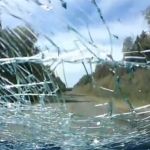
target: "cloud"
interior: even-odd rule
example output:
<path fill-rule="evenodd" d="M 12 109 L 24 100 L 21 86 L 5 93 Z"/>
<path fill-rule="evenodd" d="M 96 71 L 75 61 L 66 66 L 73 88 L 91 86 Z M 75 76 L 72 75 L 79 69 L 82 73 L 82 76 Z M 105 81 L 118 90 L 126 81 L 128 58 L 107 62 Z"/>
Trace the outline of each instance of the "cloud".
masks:
<path fill-rule="evenodd" d="M 150 0 L 145 1 L 145 3 L 143 3 L 143 0 L 139 0 L 138 2 L 135 0 L 121 0 L 123 1 L 114 0 L 110 1 L 108 0 L 102 1 L 104 0 L 99 0 L 101 1 L 96 1 L 98 2 L 98 6 L 99 6 L 106 20 L 111 21 L 118 19 L 122 20 L 127 19 L 131 16 L 139 15 L 141 12 L 141 11 L 145 10 L 146 7 L 150 4 Z"/>

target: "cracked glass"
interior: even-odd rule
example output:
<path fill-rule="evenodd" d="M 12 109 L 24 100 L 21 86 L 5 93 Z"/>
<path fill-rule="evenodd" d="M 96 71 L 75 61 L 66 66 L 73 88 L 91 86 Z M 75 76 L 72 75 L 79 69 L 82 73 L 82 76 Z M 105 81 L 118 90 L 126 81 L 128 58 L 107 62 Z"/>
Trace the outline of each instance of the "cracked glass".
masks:
<path fill-rule="evenodd" d="M 149 125 L 149 108 L 150 90 L 149 86 L 150 76 L 149 66 L 150 38 L 149 30 L 150 20 L 149 16 L 150 14 L 149 0 L 145 4 L 141 0 L 136 3 L 132 0 L 131 2 L 122 1 L 94 0 L 11 0 L 0 0 L 0 7 L 0 78 L 0 149 L 6 150 L 10 149 L 19 150 L 96 150 L 147 150 L 150 148 Z"/>

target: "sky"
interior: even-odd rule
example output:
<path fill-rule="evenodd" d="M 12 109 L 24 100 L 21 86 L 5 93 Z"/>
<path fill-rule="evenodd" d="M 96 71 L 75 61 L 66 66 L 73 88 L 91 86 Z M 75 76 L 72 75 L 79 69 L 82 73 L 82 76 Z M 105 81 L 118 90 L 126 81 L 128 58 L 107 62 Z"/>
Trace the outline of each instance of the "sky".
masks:
<path fill-rule="evenodd" d="M 82 40 L 98 57 L 105 58 L 107 54 L 111 51 L 110 37 L 106 26 L 108 27 L 112 35 L 118 36 L 118 39 L 112 36 L 113 58 L 116 60 L 122 60 L 122 53 L 121 51 L 124 38 L 128 36 L 133 36 L 134 39 L 143 30 L 148 30 L 148 26 L 146 21 L 142 15 L 141 12 L 146 9 L 146 7 L 150 5 L 150 0 L 143 1 L 143 0 L 96 0 L 106 24 L 103 23 L 98 13 L 96 8 L 93 3 L 89 0 L 64 0 L 67 4 L 67 9 L 64 9 L 61 4 L 60 0 L 51 0 L 51 3 L 48 3 L 49 0 L 38 1 L 43 4 L 37 4 L 34 0 L 30 1 L 20 0 L 6 0 L 2 2 L 1 14 L 2 23 L 3 27 L 7 27 L 14 28 L 15 26 L 24 24 L 24 20 L 32 25 L 36 32 L 40 33 L 38 44 L 45 53 L 46 58 L 54 57 L 58 56 L 56 47 L 51 44 L 43 35 L 45 35 L 51 39 L 60 48 L 61 52 L 61 57 L 70 60 L 76 59 L 82 57 L 92 57 L 93 55 L 83 46 L 81 42 L 77 41 L 78 47 L 76 46 L 75 41 L 78 40 Z M 72 64 L 64 63 L 65 72 L 67 80 L 67 86 L 71 87 L 72 86 L 77 83 L 80 78 L 86 73 L 82 64 Z M 90 41 L 86 25 L 88 25 L 93 40 L 98 49 L 94 48 L 94 47 L 87 43 L 87 41 Z M 56 69 L 57 74 L 58 74 L 64 82 L 64 79 L 62 65 L 59 65 Z M 76 29 L 85 39 L 82 38 L 73 31 L 68 31 L 68 25 Z M 89 72 L 90 74 L 90 64 L 85 64 Z M 45 46 L 48 47 L 49 51 L 45 51 Z M 83 55 L 80 53 L 79 48 L 83 51 Z M 70 51 L 67 55 L 64 50 Z M 95 65 L 91 66 L 94 72 Z M 17 17 L 23 18 L 21 19 L 16 19 Z M 12 16 L 13 13 L 16 17 Z"/>

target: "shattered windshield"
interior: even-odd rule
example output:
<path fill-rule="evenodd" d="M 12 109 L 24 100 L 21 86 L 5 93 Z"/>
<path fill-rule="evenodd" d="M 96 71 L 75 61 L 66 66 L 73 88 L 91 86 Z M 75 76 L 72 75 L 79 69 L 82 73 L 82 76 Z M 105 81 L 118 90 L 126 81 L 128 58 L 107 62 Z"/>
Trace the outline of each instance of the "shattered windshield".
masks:
<path fill-rule="evenodd" d="M 112 0 L 29 0 L 1 0 L 0 3 L 0 132 L 0 149 L 5 150 L 13 149 L 16 150 L 116 150 L 148 150 L 150 147 L 149 121 L 150 107 L 150 90 L 149 86 L 150 76 L 150 35 L 149 31 L 150 23 L 150 0 L 143 2 L 142 0 L 136 1 L 132 0 L 128 1 L 124 0 L 120 1 Z"/>

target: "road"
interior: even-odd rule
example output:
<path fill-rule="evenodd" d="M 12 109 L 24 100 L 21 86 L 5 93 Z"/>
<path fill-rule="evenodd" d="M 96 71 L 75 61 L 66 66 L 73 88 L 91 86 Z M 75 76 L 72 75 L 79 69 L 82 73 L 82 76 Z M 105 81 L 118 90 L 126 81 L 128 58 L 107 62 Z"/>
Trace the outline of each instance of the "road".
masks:
<path fill-rule="evenodd" d="M 84 114 L 89 114 L 89 112 L 93 115 L 101 115 L 108 112 L 109 104 L 108 106 L 109 99 L 102 99 L 97 97 L 85 95 L 81 95 L 70 92 L 66 92 L 68 93 L 65 93 L 64 97 L 67 102 L 71 102 L 71 104 L 67 104 L 68 107 L 69 105 L 69 110 L 76 110 L 77 112 L 79 111 L 75 109 L 77 108 L 76 107 L 80 110 L 82 110 L 83 107 L 84 109 L 85 110 L 81 113 Z M 124 113 L 131 113 L 130 108 L 127 104 L 120 100 L 121 101 L 114 101 L 114 108 L 113 112 L 117 114 Z M 145 117 L 150 115 L 150 105 L 144 105 L 144 107 L 142 103 L 140 107 L 135 107 L 137 106 L 134 104 L 136 113 L 137 113 L 137 116 Z M 79 102 L 81 104 L 75 104 L 75 102 Z M 139 104 L 137 105 L 139 106 Z M 132 102 L 131 103 L 132 105 Z"/>

